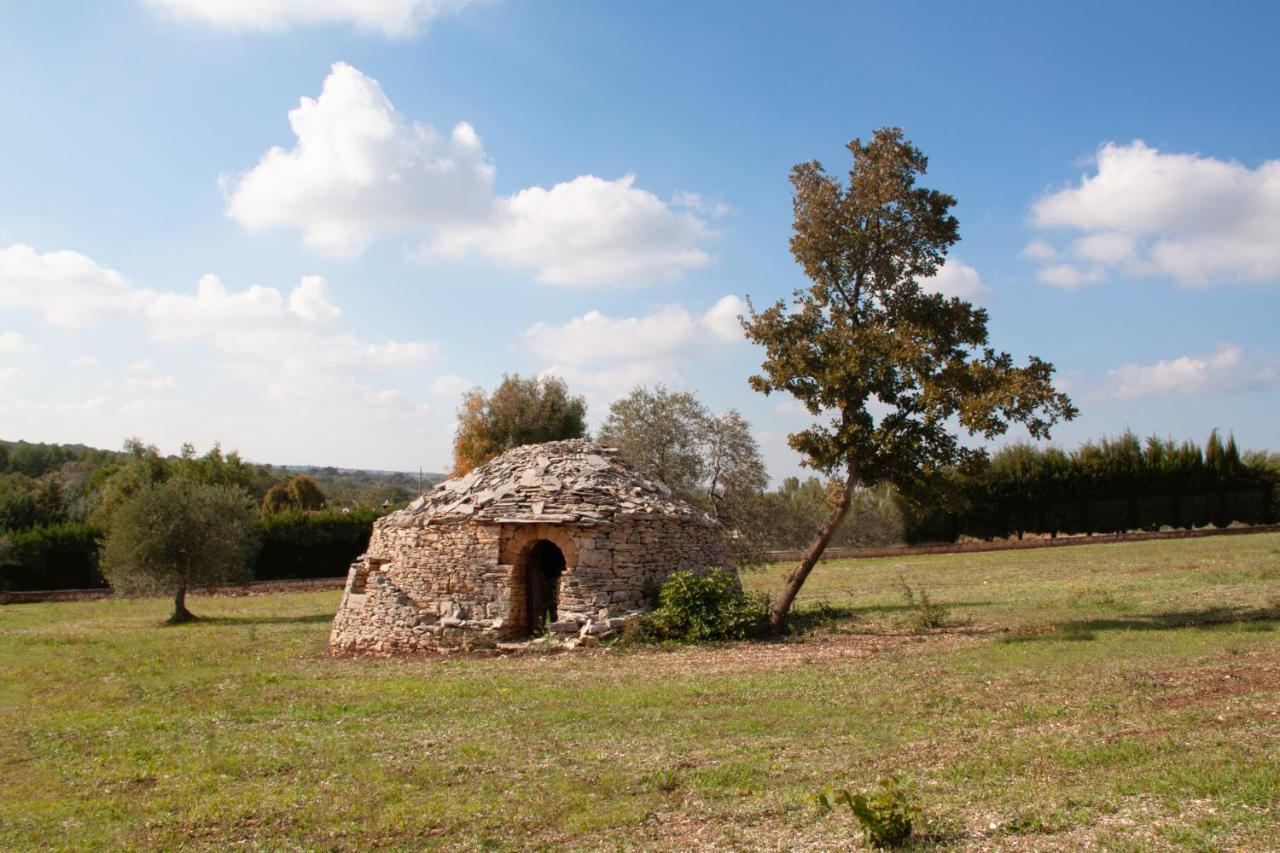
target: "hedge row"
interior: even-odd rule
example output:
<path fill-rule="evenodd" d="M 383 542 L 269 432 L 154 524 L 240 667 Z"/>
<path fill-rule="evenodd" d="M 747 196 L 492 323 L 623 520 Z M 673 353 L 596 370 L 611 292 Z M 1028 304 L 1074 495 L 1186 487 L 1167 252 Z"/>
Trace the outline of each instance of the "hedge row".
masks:
<path fill-rule="evenodd" d="M 377 512 L 370 510 L 355 510 L 348 514 L 328 513 L 287 513 L 262 519 L 258 524 L 260 546 L 253 564 L 253 577 L 259 580 L 335 577 L 345 575 L 351 562 L 366 549 Z M 0 531 L 0 590 L 13 591 L 103 588 L 108 586 L 98 569 L 98 552 L 103 536 L 101 529 L 86 524 L 62 524 L 21 531 Z"/>
<path fill-rule="evenodd" d="M 1197 444 L 1152 438 L 1142 441 L 1132 434 L 1085 445 L 1070 453 L 1051 447 L 1012 446 L 999 451 L 984 469 L 957 478 L 958 509 L 914 520 L 908 530 L 908 541 L 952 541 L 962 535 L 987 539 L 1034 533 L 1054 535 L 1222 526 L 1236 523 L 1258 524 L 1280 522 L 1280 474 L 1274 459 L 1256 454 L 1242 459 L 1232 438 L 1224 445 L 1215 431 L 1202 450 Z"/>

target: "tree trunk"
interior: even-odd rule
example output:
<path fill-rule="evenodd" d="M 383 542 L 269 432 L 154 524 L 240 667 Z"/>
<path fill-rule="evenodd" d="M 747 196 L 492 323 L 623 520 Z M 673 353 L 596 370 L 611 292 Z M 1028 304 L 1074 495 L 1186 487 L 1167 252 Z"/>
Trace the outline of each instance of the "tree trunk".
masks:
<path fill-rule="evenodd" d="M 776 634 L 784 629 L 788 613 L 800 589 L 825 550 L 830 540 L 848 512 L 854 491 L 860 480 L 859 467 L 855 464 L 850 464 L 846 481 L 840 501 L 833 513 L 821 529 L 816 539 L 805 554 L 799 565 L 794 569 L 774 603 L 770 615 L 770 629 Z"/>
<path fill-rule="evenodd" d="M 186 587 L 183 585 L 178 588 L 175 594 L 173 615 L 168 619 L 169 624 L 181 624 L 186 622 L 193 621 L 197 619 L 185 606 Z"/>

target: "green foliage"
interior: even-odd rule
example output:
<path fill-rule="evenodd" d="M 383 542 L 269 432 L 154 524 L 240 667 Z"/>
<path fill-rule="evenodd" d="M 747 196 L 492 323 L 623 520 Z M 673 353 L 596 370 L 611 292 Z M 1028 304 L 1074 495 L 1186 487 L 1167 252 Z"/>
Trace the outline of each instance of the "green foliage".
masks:
<path fill-rule="evenodd" d="M 583 396 L 570 396 L 566 383 L 558 377 L 523 378 L 516 374 L 507 376 L 492 394 L 487 397 L 482 389 L 475 388 L 465 396 L 458 412 L 458 423 L 454 443 L 454 475 L 459 476 L 510 449 L 529 444 L 586 436 L 586 405 Z"/>
<path fill-rule="evenodd" d="M 98 588 L 106 585 L 98 567 L 98 551 L 103 532 L 91 525 L 65 523 L 19 531 L 0 532 L 0 590 L 40 590 Z"/>
<path fill-rule="evenodd" d="M 304 513 L 292 511 L 261 518 L 258 523 L 261 545 L 254 562 L 254 577 L 260 580 L 343 576 L 353 561 L 367 548 L 373 524 L 379 513 L 372 509 L 364 508 L 343 512 Z"/>
<path fill-rule="evenodd" d="M 847 805 L 863 829 L 869 844 L 878 849 L 895 849 L 906 845 L 912 836 L 913 820 L 918 814 L 918 809 L 913 805 L 895 777 L 891 776 L 880 779 L 876 789 L 870 794 L 851 794 L 845 789 L 820 792 L 816 798 L 824 811 L 829 811 L 836 805 Z"/>
<path fill-rule="evenodd" d="M 719 567 L 697 574 L 687 571 L 674 572 L 662 586 L 658 596 L 659 604 L 655 610 L 641 618 L 638 629 L 632 631 L 628 639 L 638 641 L 671 641 L 689 643 L 745 639 L 761 634 L 767 623 L 769 598 L 761 593 L 744 593 L 735 574 Z"/>
<path fill-rule="evenodd" d="M 640 385 L 610 406 L 609 415 L 598 431 L 597 439 L 603 444 L 617 448 L 622 456 L 649 476 L 660 480 L 682 497 L 691 497 L 697 492 L 705 473 L 703 439 L 710 416 L 705 407 L 690 392 L 671 392 L 660 384 L 652 390 Z"/>
<path fill-rule="evenodd" d="M 288 490 L 287 486 L 276 485 L 268 489 L 263 499 L 261 511 L 263 516 L 271 516 L 292 510 L 295 506 L 294 501 Z"/>
<path fill-rule="evenodd" d="M 254 512 L 249 495 L 239 487 L 199 484 L 176 478 L 159 483 L 147 483 L 113 509 L 101 556 L 102 569 L 114 589 L 122 594 L 177 593 L 190 587 L 200 587 L 247 579 L 249 560 L 255 548 Z"/>
<path fill-rule="evenodd" d="M 625 397 L 613 403 L 597 437 L 601 443 L 618 448 L 622 456 L 651 477 L 661 481 L 682 497 L 704 507 L 720 523 L 727 556 L 736 566 L 762 566 L 770 543 L 763 492 L 769 480 L 756 441 L 745 418 L 733 408 L 714 416 L 689 392 L 670 392 L 660 384 L 652 390 L 639 385 Z"/>
<path fill-rule="evenodd" d="M 958 509 L 921 513 L 910 520 L 908 540 L 952 540 L 961 535 L 987 539 L 1033 533 L 1054 535 L 1213 525 L 1224 526 L 1233 522 L 1266 523 L 1280 519 L 1280 472 L 1265 453 L 1240 454 L 1232 436 L 1224 445 L 1214 431 L 1203 449 L 1193 442 L 1151 437 L 1143 441 L 1131 432 L 1085 444 L 1071 452 L 1019 443 L 999 450 L 986 465 L 956 476 Z"/>
<path fill-rule="evenodd" d="M 293 506 L 304 511 L 310 511 L 322 509 L 325 504 L 325 495 L 311 478 L 303 474 L 299 474 L 290 481 L 287 487 L 289 497 Z"/>
<path fill-rule="evenodd" d="M 1068 397 L 1053 388 L 1053 365 L 1033 356 L 1020 368 L 1009 355 L 990 348 L 986 311 L 966 301 L 924 289 L 920 281 L 937 274 L 959 236 L 953 197 L 915 184 L 927 168 L 927 158 L 895 128 L 883 128 L 866 144 L 856 138 L 847 146 L 853 158 L 848 184 L 827 175 L 818 161 L 797 165 L 792 172 L 794 223 L 790 249 L 812 283 L 759 312 L 752 304 L 743 322 L 746 338 L 765 350 L 761 372 L 748 380 L 756 392 L 792 394 L 814 418 L 831 417 L 789 437 L 789 443 L 813 469 L 842 477 L 845 489 L 815 541 L 813 556 L 799 565 L 778 597 L 770 621 L 779 630 L 801 586 L 844 515 L 857 487 L 891 483 L 908 501 L 928 496 L 939 471 L 980 458 L 984 451 L 964 446 L 953 432 L 955 426 L 988 440 L 1005 433 L 1013 422 L 1022 424 L 1033 438 L 1046 438 L 1054 424 L 1077 414 Z"/>
<path fill-rule="evenodd" d="M 953 418 L 968 432 L 990 438 L 1004 433 L 1011 422 L 1021 422 L 1034 437 L 1044 437 L 1058 420 L 1075 416 L 1075 408 L 1051 386 L 1052 366 L 1034 357 L 1022 368 L 988 346 L 987 312 L 965 301 L 923 289 L 919 281 L 937 273 L 958 236 L 958 222 L 950 213 L 954 197 L 915 185 L 928 160 L 898 129 L 884 128 L 867 143 L 854 139 L 848 147 L 853 159 L 848 186 L 827 175 L 817 161 L 796 166 L 791 175 L 795 215 L 791 251 L 813 284 L 796 292 L 792 305 L 782 300 L 759 312 L 753 307 L 744 325 L 748 339 L 766 348 L 762 373 L 751 378 L 752 388 L 763 393 L 789 392 L 815 416 L 834 410 L 830 423 L 790 435 L 790 444 L 817 470 L 841 473 L 853 465 L 860 479 L 869 483 L 894 482 L 901 490 L 916 486 L 927 471 L 980 454 L 961 445 L 948 429 Z M 872 399 L 891 411 L 874 418 L 867 408 Z"/>
<path fill-rule="evenodd" d="M 774 489 L 764 495 L 765 508 L 763 521 L 770 547 L 784 549 L 802 548 L 813 542 L 821 525 L 832 513 L 840 496 L 841 484 L 832 480 L 825 482 L 816 477 L 805 478 L 787 477 Z M 865 547 L 886 546 L 902 543 L 904 534 L 904 518 L 896 493 L 889 483 L 870 488 L 859 489 L 853 495 L 850 509 L 828 543 L 833 547 Z"/>
<path fill-rule="evenodd" d="M 946 606 L 933 601 L 926 590 L 922 586 L 918 591 L 910 586 L 903 577 L 899 575 L 897 582 L 904 604 L 908 610 L 907 626 L 916 631 L 925 631 L 944 627 L 949 619 L 949 610 Z"/>
<path fill-rule="evenodd" d="M 16 473 L 35 478 L 59 471 L 69 463 L 85 463 L 93 465 L 103 465 L 115 459 L 120 454 L 79 445 L 69 445 L 0 441 L 0 473 Z"/>

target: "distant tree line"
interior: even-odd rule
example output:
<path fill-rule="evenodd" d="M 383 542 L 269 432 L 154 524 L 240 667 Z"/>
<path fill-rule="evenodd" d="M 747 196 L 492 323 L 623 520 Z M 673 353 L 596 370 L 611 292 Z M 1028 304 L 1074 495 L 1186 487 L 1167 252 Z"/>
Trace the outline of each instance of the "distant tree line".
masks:
<path fill-rule="evenodd" d="M 1106 533 L 1280 521 L 1280 455 L 1240 452 L 1233 437 L 1224 442 L 1215 430 L 1203 445 L 1153 437 L 1142 440 L 1129 431 L 1116 438 L 1086 443 L 1074 451 L 1018 444 L 1001 449 L 986 463 L 963 473 L 951 472 L 940 502 L 951 507 L 916 516 L 907 526 L 908 541 L 952 541 L 962 536 L 985 539 L 1042 535 Z"/>
<path fill-rule="evenodd" d="M 197 572 L 209 583 L 233 580 L 339 576 L 366 547 L 374 518 L 410 500 L 416 475 L 331 469 L 308 469 L 314 476 L 288 469 L 253 464 L 216 446 L 202 455 L 186 444 L 178 456 L 166 457 L 140 440 L 130 439 L 121 451 L 104 451 L 77 445 L 0 442 L 0 590 L 91 588 L 106 586 L 111 570 L 108 545 L 113 532 L 136 533 L 160 527 L 162 518 L 191 530 L 233 514 L 226 507 L 245 505 L 247 521 L 231 536 L 243 545 L 247 571 L 238 574 L 224 561 Z M 178 585 L 187 569 L 161 568 L 145 549 L 142 538 L 117 537 L 118 567 L 151 562 L 150 578 L 116 571 L 111 586 L 138 591 Z M 340 501 L 328 496 L 320 483 L 339 482 Z M 216 551 L 210 544 L 189 553 Z"/>

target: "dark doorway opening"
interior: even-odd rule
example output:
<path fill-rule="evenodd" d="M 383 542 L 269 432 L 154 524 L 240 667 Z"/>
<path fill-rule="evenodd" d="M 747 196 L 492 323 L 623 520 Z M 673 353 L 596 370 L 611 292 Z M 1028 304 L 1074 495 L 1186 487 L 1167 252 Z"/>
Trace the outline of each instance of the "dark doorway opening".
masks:
<path fill-rule="evenodd" d="M 558 599 L 560 578 L 565 568 L 565 558 L 560 549 L 550 541 L 540 539 L 531 548 L 526 558 L 525 581 L 527 628 L 530 635 L 542 634 L 549 624 L 557 620 Z"/>

